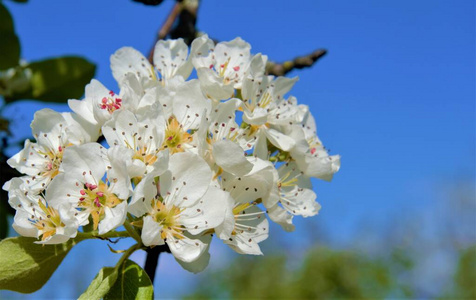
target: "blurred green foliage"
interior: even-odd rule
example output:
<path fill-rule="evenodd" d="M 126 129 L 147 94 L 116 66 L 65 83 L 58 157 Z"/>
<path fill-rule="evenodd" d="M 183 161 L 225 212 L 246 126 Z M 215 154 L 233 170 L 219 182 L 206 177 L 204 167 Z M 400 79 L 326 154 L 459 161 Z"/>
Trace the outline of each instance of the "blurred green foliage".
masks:
<path fill-rule="evenodd" d="M 0 3 L 0 54 L 0 70 L 7 69 L 15 66 L 18 64 L 20 57 L 20 45 L 19 40 L 14 30 L 13 20 L 10 14 L 6 8 Z"/>
<path fill-rule="evenodd" d="M 308 252 L 302 263 L 295 267 L 290 267 L 294 262 L 294 258 L 283 255 L 270 255 L 262 257 L 242 256 L 238 257 L 228 268 L 214 272 L 211 277 L 201 280 L 192 294 L 188 295 L 185 299 L 214 299 L 218 298 L 239 299 L 371 299 L 398 298 L 414 298 L 422 297 L 417 290 L 400 279 L 409 275 L 413 266 L 412 256 L 400 250 L 395 250 L 386 258 L 380 258 L 353 251 L 333 250 L 323 247 L 316 247 Z M 454 281 L 450 290 L 442 295 L 442 298 L 461 299 L 476 299 L 476 246 L 461 252 L 458 266 L 454 276 Z"/>
<path fill-rule="evenodd" d="M 456 272 L 454 278 L 454 283 L 452 291 L 443 297 L 444 298 L 474 299 L 476 299 L 476 245 L 466 249 L 461 252 Z"/>
<path fill-rule="evenodd" d="M 68 98 L 78 98 L 82 96 L 84 92 L 84 86 L 89 83 L 95 72 L 95 65 L 80 57 L 71 56 L 67 57 L 59 57 L 31 63 L 21 67 L 24 70 L 29 70 L 31 73 L 28 86 L 23 91 L 15 93 L 11 95 L 5 96 L 6 103 L 10 103 L 16 100 L 25 99 L 33 99 L 46 102 L 65 103 Z"/>
<path fill-rule="evenodd" d="M 228 269 L 213 273 L 212 278 L 199 283 L 196 291 L 186 299 L 209 299 L 220 297 L 238 299 L 247 299 L 251 298 L 262 299 L 281 299 L 285 298 L 300 299 L 360 298 L 411 297 L 411 293 L 399 286 L 392 272 L 392 264 L 400 264 L 399 261 L 370 258 L 365 255 L 349 251 L 337 251 L 322 247 L 317 247 L 308 252 L 302 263 L 293 269 L 287 265 L 293 262 L 293 258 L 280 255 L 259 257 L 243 256 L 236 259 Z"/>

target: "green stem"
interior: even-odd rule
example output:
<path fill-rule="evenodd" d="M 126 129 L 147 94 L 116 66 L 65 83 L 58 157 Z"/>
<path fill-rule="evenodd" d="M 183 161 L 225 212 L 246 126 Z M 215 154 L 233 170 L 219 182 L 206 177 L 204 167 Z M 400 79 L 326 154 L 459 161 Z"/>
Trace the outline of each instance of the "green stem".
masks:
<path fill-rule="evenodd" d="M 124 224 L 123 225 L 124 227 L 132 238 L 134 238 L 140 245 L 141 243 L 141 239 L 138 233 L 134 227 L 132 226 L 128 220 L 125 220 Z"/>
<path fill-rule="evenodd" d="M 78 233 L 75 239 L 80 240 L 98 238 L 112 238 L 129 237 L 130 235 L 128 231 L 119 231 L 121 232 L 114 231 L 108 232 L 104 234 L 100 235 L 99 235 L 97 231 L 92 231 L 94 232 L 86 232 L 88 233 L 78 232 Z"/>
<path fill-rule="evenodd" d="M 118 269 L 131 254 L 137 250 L 141 248 L 141 244 L 139 243 L 140 244 L 135 244 L 125 251 L 124 253 L 116 265 L 115 268 Z"/>

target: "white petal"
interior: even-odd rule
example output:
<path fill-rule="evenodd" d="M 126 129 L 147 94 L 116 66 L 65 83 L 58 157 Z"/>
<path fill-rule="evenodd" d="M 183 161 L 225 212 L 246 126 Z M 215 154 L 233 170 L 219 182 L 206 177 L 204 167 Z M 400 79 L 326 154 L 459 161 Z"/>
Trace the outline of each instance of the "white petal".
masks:
<path fill-rule="evenodd" d="M 88 122 L 94 125 L 98 124 L 97 120 L 94 117 L 93 106 L 92 99 L 87 98 L 82 100 L 70 99 L 68 101 L 68 105 L 72 111 L 79 115 L 82 118 Z"/>
<path fill-rule="evenodd" d="M 211 240 L 211 235 L 207 235 L 199 238 L 201 241 L 208 245 L 207 249 L 206 250 L 202 255 L 200 255 L 198 259 L 192 262 L 187 263 L 181 260 L 177 259 L 176 260 L 184 269 L 193 273 L 198 273 L 202 271 L 208 266 L 210 258 L 210 255 L 208 251 Z"/>
<path fill-rule="evenodd" d="M 76 179 L 86 179 L 86 182 L 95 183 L 95 184 L 99 182 L 105 173 L 106 168 L 102 152 L 103 148 L 99 143 L 90 143 L 77 146 L 72 146 L 65 148 L 62 163 L 59 171 L 68 173 L 68 175 Z"/>
<path fill-rule="evenodd" d="M 150 176 L 150 173 L 136 186 L 130 203 L 128 209 L 129 212 L 138 217 L 139 217 L 151 210 L 151 200 L 154 199 L 157 194 L 157 188 L 154 180 L 154 176 Z"/>
<path fill-rule="evenodd" d="M 103 234 L 108 232 L 122 225 L 126 219 L 127 213 L 127 203 L 128 202 L 124 201 L 112 208 L 105 206 L 105 216 L 103 220 L 99 222 L 98 229 L 98 234 Z"/>
<path fill-rule="evenodd" d="M 96 142 L 100 135 L 100 128 L 98 125 L 94 125 L 90 123 L 80 116 L 74 113 L 62 113 L 62 115 L 68 124 L 65 130 L 69 141 L 73 144 L 82 144 L 90 142 Z"/>
<path fill-rule="evenodd" d="M 230 201 L 228 200 L 230 197 L 229 193 L 221 190 L 221 189 L 211 186 L 200 200 L 194 205 L 187 208 L 183 211 L 179 220 L 180 224 L 185 226 L 190 234 L 196 235 L 206 230 L 214 228 L 223 223 L 226 213 L 231 210 L 228 208 Z"/>
<path fill-rule="evenodd" d="M 291 232 L 295 230 L 295 226 L 292 223 L 293 215 L 289 214 L 286 210 L 282 208 L 278 205 L 276 205 L 268 209 L 268 215 L 272 221 L 282 226 L 283 229 L 288 232 Z"/>
<path fill-rule="evenodd" d="M 51 182 L 46 190 L 46 199 L 49 205 L 57 209 L 65 202 L 68 202 L 74 204 L 78 202 L 79 198 L 79 190 L 81 189 L 76 186 L 77 179 L 74 177 L 64 173 L 60 173 Z M 81 185 L 85 182 L 79 181 Z M 76 193 L 78 195 L 76 198 Z"/>
<path fill-rule="evenodd" d="M 274 129 L 270 128 L 265 131 L 268 139 L 273 145 L 284 151 L 288 151 L 292 148 L 293 148 L 295 144 L 294 140 L 290 137 Z"/>
<path fill-rule="evenodd" d="M 228 198 L 222 200 L 222 205 L 226 207 L 226 210 L 224 214 L 224 219 L 222 223 L 215 227 L 215 232 L 217 235 L 217 237 L 223 240 L 228 240 L 232 235 L 232 233 L 234 229 L 235 222 L 235 218 L 233 214 L 233 211 L 234 201 L 232 197 L 226 197 Z"/>
<path fill-rule="evenodd" d="M 111 183 L 110 190 L 119 198 L 123 200 L 127 200 L 132 193 L 131 179 L 128 174 L 128 166 L 127 161 L 131 166 L 131 159 L 129 151 L 125 151 L 120 147 L 112 147 L 108 149 L 108 156 L 111 167 L 108 171 L 108 179 Z"/>
<path fill-rule="evenodd" d="M 8 165 L 18 170 L 19 172 L 33 176 L 37 175 L 37 174 L 42 172 L 45 167 L 48 160 L 43 157 L 36 151 L 32 148 L 36 148 L 40 150 L 44 150 L 43 147 L 35 143 L 30 142 L 29 140 L 25 140 L 24 148 L 19 152 L 9 159 L 7 161 Z"/>
<path fill-rule="evenodd" d="M 162 40 L 158 41 L 155 47 L 154 54 L 154 65 L 158 70 L 161 74 L 165 80 L 167 80 L 177 75 L 182 76 L 185 80 L 189 77 L 193 67 L 191 63 L 187 58 L 188 54 L 188 47 L 181 38 L 176 40 L 168 40 L 166 41 Z"/>
<path fill-rule="evenodd" d="M 268 158 L 268 154 L 267 139 L 265 130 L 261 129 L 257 131 L 256 138 L 253 153 L 254 156 L 265 160 Z"/>
<path fill-rule="evenodd" d="M 224 170 L 228 172 L 237 176 L 242 176 L 250 172 L 253 167 L 253 165 L 245 158 L 244 151 L 240 146 L 229 140 L 221 140 L 213 144 L 213 155 L 217 164 Z"/>
<path fill-rule="evenodd" d="M 193 40 L 191 47 L 191 56 L 193 65 L 197 69 L 202 68 L 200 67 L 210 68 L 210 65 L 213 65 L 214 61 L 212 57 L 211 52 L 214 48 L 214 42 L 210 39 L 209 39 L 207 35 L 203 35 Z"/>
<path fill-rule="evenodd" d="M 208 251 L 207 251 L 200 255 L 199 258 L 194 261 L 188 263 L 178 259 L 175 260 L 186 270 L 195 274 L 200 272 L 204 270 L 208 265 L 210 260 L 210 255 Z"/>
<path fill-rule="evenodd" d="M 33 243 L 40 244 L 61 244 L 66 242 L 72 237 L 68 234 L 56 234 L 43 241 L 36 241 Z"/>
<path fill-rule="evenodd" d="M 183 152 L 184 153 L 177 153 L 170 157 L 169 164 L 169 170 L 160 177 L 160 188 L 161 192 L 164 197 L 164 201 L 168 203 L 172 203 L 177 206 L 188 206 L 192 205 L 204 195 L 211 183 L 212 173 L 207 163 L 202 158 L 195 154 Z"/>
<path fill-rule="evenodd" d="M 290 91 L 290 90 L 298 80 L 298 77 L 289 78 L 287 77 L 278 77 L 273 81 L 274 85 L 273 94 L 274 98 L 278 99 L 279 100 L 283 98 L 284 94 L 285 94 Z"/>
<path fill-rule="evenodd" d="M 300 160 L 295 160 L 298 164 L 300 169 L 302 169 L 305 175 L 322 179 L 327 181 L 331 181 L 334 175 L 340 168 L 340 155 L 335 155 L 333 156 L 329 156 L 317 158 L 313 156 L 305 156 L 304 161 Z"/>
<path fill-rule="evenodd" d="M 198 78 L 200 79 L 200 85 L 202 89 L 207 95 L 216 100 L 223 100 L 228 99 L 234 96 L 234 89 L 233 85 L 229 84 L 224 84 L 222 78 L 217 75 L 214 71 L 208 68 L 198 68 L 197 71 Z"/>
<path fill-rule="evenodd" d="M 12 226 L 17 233 L 23 236 L 30 237 L 38 238 L 38 233 L 39 235 L 38 229 L 28 220 L 30 216 L 26 211 L 22 210 L 17 210 L 14 217 L 14 222 Z"/>
<path fill-rule="evenodd" d="M 133 48 L 129 47 L 123 47 L 116 51 L 110 58 L 112 73 L 117 82 L 121 82 L 124 76 L 128 73 L 133 73 L 139 78 L 150 78 L 152 75 L 152 67 L 145 57 L 139 52 Z"/>
<path fill-rule="evenodd" d="M 189 263 L 195 261 L 205 252 L 207 248 L 207 244 L 203 243 L 200 239 L 191 239 L 186 237 L 179 239 L 176 238 L 171 235 L 170 234 L 167 238 L 166 242 L 175 258 L 182 261 Z"/>
<path fill-rule="evenodd" d="M 224 241 L 227 244 L 238 253 L 242 254 L 263 255 L 258 244 L 258 243 L 264 240 L 268 237 L 269 224 L 264 214 L 258 214 L 262 212 L 257 206 L 253 206 L 246 209 L 244 214 L 240 214 L 236 219 L 236 224 L 240 224 L 241 226 L 234 225 L 236 234 L 229 239 Z"/>
<path fill-rule="evenodd" d="M 160 231 L 162 230 L 162 226 L 155 222 L 151 216 L 145 216 L 143 219 L 143 226 L 142 230 L 141 237 L 143 244 L 147 246 L 162 245 L 165 243 L 163 239 L 162 240 Z"/>
<path fill-rule="evenodd" d="M 173 112 L 178 122 L 182 125 L 185 130 L 192 129 L 198 129 L 201 120 L 201 116 L 205 111 L 208 112 L 211 110 L 211 105 L 210 100 L 204 97 L 201 91 L 199 81 L 197 80 L 191 80 L 180 86 L 181 87 L 177 91 L 173 100 Z"/>
<path fill-rule="evenodd" d="M 61 136 L 63 131 L 62 127 L 67 125 L 66 121 L 61 114 L 48 108 L 37 111 L 34 115 L 34 119 L 31 124 L 33 136 L 37 139 L 38 143 L 47 146 L 51 149 L 57 149 L 61 145 L 60 140 L 57 136 Z"/>
<path fill-rule="evenodd" d="M 236 203 L 245 203 L 254 201 L 259 198 L 268 197 L 271 188 L 274 184 L 273 165 L 265 161 L 257 159 L 254 163 L 252 171 L 248 174 L 241 177 L 229 176 L 229 174 L 224 173 L 221 178 L 227 181 L 222 183 L 232 196 Z"/>

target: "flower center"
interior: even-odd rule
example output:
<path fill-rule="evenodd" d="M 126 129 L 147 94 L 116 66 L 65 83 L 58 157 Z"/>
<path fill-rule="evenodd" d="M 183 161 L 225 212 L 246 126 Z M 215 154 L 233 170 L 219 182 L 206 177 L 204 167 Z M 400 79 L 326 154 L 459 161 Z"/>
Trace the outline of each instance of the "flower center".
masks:
<path fill-rule="evenodd" d="M 52 179 L 57 175 L 59 174 L 59 168 L 61 164 L 63 156 L 64 150 L 63 146 L 59 146 L 57 151 L 50 150 L 49 152 L 44 153 L 39 151 L 38 153 L 42 154 L 48 161 L 47 161 L 45 166 L 45 170 L 41 175 L 41 176 L 48 177 Z M 64 146 L 67 147 L 73 144 L 68 144 L 70 145 Z"/>
<path fill-rule="evenodd" d="M 181 124 L 173 117 L 169 120 L 165 134 L 165 139 L 162 148 L 167 148 L 172 154 L 185 151 L 183 145 L 192 142 L 193 138 L 190 134 L 183 129 Z"/>
<path fill-rule="evenodd" d="M 149 213 L 157 223 L 159 223 L 163 228 L 161 231 L 161 238 L 166 239 L 168 235 L 173 235 L 175 238 L 180 239 L 183 237 L 183 227 L 178 224 L 177 219 L 181 212 L 180 208 L 173 205 L 171 207 L 167 207 L 162 201 L 161 196 L 157 199 L 153 199 L 151 203 L 153 208 L 153 210 Z"/>
<path fill-rule="evenodd" d="M 31 217 L 30 222 L 42 233 L 41 240 L 43 241 L 56 233 L 56 228 L 66 226 L 61 221 L 60 216 L 57 210 L 51 207 L 47 207 L 44 202 L 40 199 L 38 203 L 41 211 L 35 211 L 37 215 Z"/>
<path fill-rule="evenodd" d="M 99 106 L 101 109 L 106 110 L 110 113 L 111 113 L 120 108 L 121 108 L 122 104 L 122 99 L 120 98 L 115 97 L 115 96 L 114 92 L 110 91 L 109 94 L 109 96 L 105 97 L 103 97 Z"/>
<path fill-rule="evenodd" d="M 78 207 L 88 210 L 93 220 L 94 230 L 96 230 L 99 222 L 104 216 L 105 212 L 105 207 L 113 208 L 121 202 L 121 200 L 108 190 L 108 186 L 102 181 L 98 185 L 87 183 L 84 184 L 84 188 L 80 190 L 81 197 L 79 199 Z"/>
<path fill-rule="evenodd" d="M 144 146 L 142 147 L 137 149 L 134 154 L 132 158 L 134 159 L 138 159 L 142 161 L 147 165 L 150 165 L 156 162 L 157 158 L 158 157 L 154 154 L 147 153 L 148 146 Z"/>

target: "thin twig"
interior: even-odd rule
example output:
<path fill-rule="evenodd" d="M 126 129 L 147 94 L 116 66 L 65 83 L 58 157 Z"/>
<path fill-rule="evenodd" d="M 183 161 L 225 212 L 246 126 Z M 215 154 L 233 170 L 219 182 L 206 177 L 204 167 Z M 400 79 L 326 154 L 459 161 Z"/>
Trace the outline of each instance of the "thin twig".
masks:
<path fill-rule="evenodd" d="M 182 9 L 182 5 L 180 3 L 176 3 L 173 7 L 166 20 L 161 27 L 157 34 L 157 36 L 151 49 L 149 53 L 148 59 L 152 64 L 153 60 L 153 57 L 155 48 L 155 44 L 160 40 L 165 38 L 169 33 L 174 23 Z"/>
<path fill-rule="evenodd" d="M 269 75 L 279 76 L 283 76 L 291 71 L 295 69 L 300 69 L 310 67 L 327 53 L 327 50 L 323 49 L 319 49 L 307 55 L 297 57 L 290 61 L 286 61 L 282 63 L 278 63 L 269 61 L 266 66 L 266 70 Z"/>

